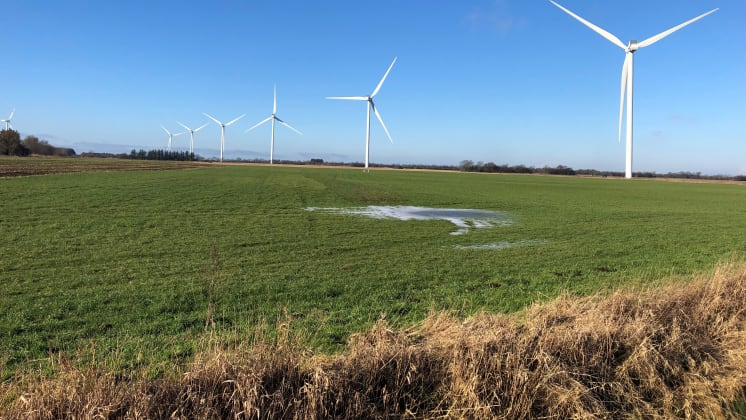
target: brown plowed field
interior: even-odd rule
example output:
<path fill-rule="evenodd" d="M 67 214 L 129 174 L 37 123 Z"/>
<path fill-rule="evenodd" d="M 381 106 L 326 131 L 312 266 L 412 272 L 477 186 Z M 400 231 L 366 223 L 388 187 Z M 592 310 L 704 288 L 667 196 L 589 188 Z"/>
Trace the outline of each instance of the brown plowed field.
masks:
<path fill-rule="evenodd" d="M 132 160 L 109 158 L 86 158 L 80 157 L 68 158 L 26 157 L 20 158 L 10 157 L 8 158 L 0 158 L 0 177 L 10 177 L 82 172 L 107 171 L 165 170 L 191 168 L 207 165 L 209 163 L 195 162 L 157 161 Z"/>

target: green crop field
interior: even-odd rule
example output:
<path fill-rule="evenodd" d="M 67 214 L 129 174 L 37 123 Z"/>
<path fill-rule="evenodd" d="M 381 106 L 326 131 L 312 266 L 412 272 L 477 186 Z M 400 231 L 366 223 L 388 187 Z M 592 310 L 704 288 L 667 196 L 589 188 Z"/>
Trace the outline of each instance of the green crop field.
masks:
<path fill-rule="evenodd" d="M 0 380 L 24 369 L 35 368 L 50 355 L 84 353 L 109 358 L 121 369 L 164 367 L 190 360 L 208 322 L 213 333 L 249 340 L 256 325 L 263 321 L 272 324 L 286 312 L 312 348 L 328 351 L 339 349 L 353 332 L 364 330 L 384 314 L 392 325 L 407 325 L 423 318 L 430 310 L 447 310 L 464 317 L 479 310 L 511 312 L 562 293 L 586 294 L 634 284 L 655 284 L 663 279 L 710 270 L 719 261 L 742 257 L 746 249 L 746 185 L 410 171 L 242 166 L 212 166 L 164 171 L 85 172 L 0 179 L 0 228 L 2 232 L 0 274 Z M 360 207 L 371 205 L 396 205 L 483 209 L 507 212 L 513 224 L 473 230 L 463 235 L 451 235 L 455 227 L 447 221 L 406 221 L 308 211 L 307 207 Z M 477 246 L 507 242 L 517 246 L 493 249 Z"/>

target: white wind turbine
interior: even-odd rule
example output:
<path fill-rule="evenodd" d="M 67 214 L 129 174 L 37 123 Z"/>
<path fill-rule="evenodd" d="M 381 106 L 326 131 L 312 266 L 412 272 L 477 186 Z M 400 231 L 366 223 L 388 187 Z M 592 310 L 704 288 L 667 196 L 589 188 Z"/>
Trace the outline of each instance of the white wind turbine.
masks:
<path fill-rule="evenodd" d="M 271 115 L 267 118 L 258 123 L 245 131 L 248 132 L 254 129 L 267 122 L 271 121 L 271 137 L 270 160 L 270 164 L 274 163 L 273 162 L 274 140 L 275 138 L 275 122 L 278 122 L 299 134 L 303 135 L 300 131 L 294 128 L 276 116 L 277 107 L 276 94 L 276 84 L 274 90 L 274 95 L 273 110 Z"/>
<path fill-rule="evenodd" d="M 225 127 L 229 126 L 236 122 L 240 119 L 246 115 L 243 114 L 236 118 L 226 123 L 223 123 L 210 115 L 206 113 L 202 113 L 206 116 L 211 119 L 221 127 L 221 133 L 220 156 L 220 162 L 224 161 L 223 160 L 224 145 L 225 131 Z"/>
<path fill-rule="evenodd" d="M 192 129 L 182 123 L 178 121 L 177 120 L 177 124 L 178 124 L 185 128 L 190 134 L 190 141 L 189 150 L 190 154 L 193 154 L 194 150 L 193 145 L 194 147 L 194 133 L 197 132 L 207 126 L 210 123 L 206 123 L 198 128 L 194 129 Z"/>
<path fill-rule="evenodd" d="M 172 143 L 173 137 L 178 136 L 182 134 L 184 134 L 184 132 L 173 133 L 171 132 L 162 125 L 161 124 L 162 129 L 167 133 L 169 137 L 168 144 L 168 151 L 171 151 L 172 147 Z"/>
<path fill-rule="evenodd" d="M 9 130 L 12 129 L 11 121 L 13 116 L 15 112 L 15 109 L 13 109 L 10 114 L 8 118 L 0 120 L 0 122 L 4 122 L 5 124 L 5 130 Z"/>
<path fill-rule="evenodd" d="M 633 55 L 638 49 L 651 45 L 660 40 L 686 26 L 718 10 L 717 8 L 700 15 L 681 24 L 640 42 L 632 40 L 626 45 L 614 35 L 584 19 L 552 0 L 550 2 L 600 35 L 621 48 L 625 50 L 626 54 L 622 70 L 621 83 L 621 91 L 619 121 L 619 141 L 621 141 L 622 123 L 622 119 L 624 112 L 624 108 L 625 90 L 626 92 L 626 155 L 625 178 L 632 178 L 632 173 L 633 125 L 633 64 L 634 60 Z"/>
<path fill-rule="evenodd" d="M 370 132 L 370 111 L 372 109 L 382 126 L 390 141 L 394 143 L 373 101 L 373 99 L 380 89 L 386 78 L 391 70 L 397 59 L 396 57 L 395 57 L 388 69 L 374 90 L 370 95 L 366 96 L 338 97 L 327 97 L 327 99 L 342 100 L 346 100 L 367 101 L 368 105 L 367 108 L 366 141 L 365 168 L 367 171 L 369 164 L 369 154 Z"/>

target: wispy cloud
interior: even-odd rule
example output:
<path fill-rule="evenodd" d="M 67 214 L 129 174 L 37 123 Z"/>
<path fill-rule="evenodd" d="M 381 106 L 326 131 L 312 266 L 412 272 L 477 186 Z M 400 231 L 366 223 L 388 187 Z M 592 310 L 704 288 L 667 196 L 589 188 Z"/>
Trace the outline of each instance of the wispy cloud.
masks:
<path fill-rule="evenodd" d="M 503 35 L 505 35 L 518 28 L 525 26 L 526 22 L 524 18 L 515 16 L 510 13 L 508 1 L 504 0 L 495 0 L 486 8 L 478 9 L 468 14 L 464 18 L 464 22 L 472 31 L 495 31 Z"/>
<path fill-rule="evenodd" d="M 698 120 L 694 117 L 689 115 L 681 114 L 671 114 L 667 116 L 667 120 L 673 122 L 685 123 L 690 124 L 694 124 L 698 123 Z"/>

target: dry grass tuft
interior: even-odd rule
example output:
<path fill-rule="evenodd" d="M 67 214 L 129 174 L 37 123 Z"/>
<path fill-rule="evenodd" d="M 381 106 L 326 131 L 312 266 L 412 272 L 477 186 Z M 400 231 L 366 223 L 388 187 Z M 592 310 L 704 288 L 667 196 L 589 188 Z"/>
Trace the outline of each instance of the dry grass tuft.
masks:
<path fill-rule="evenodd" d="M 369 333 L 354 336 L 345 355 L 314 357 L 293 340 L 285 323 L 279 326 L 279 338 L 228 350 L 220 347 L 214 338 L 183 375 L 154 380 L 118 378 L 116 374 L 76 368 L 61 361 L 54 379 L 29 379 L 20 392 L 15 388 L 3 418 L 286 418 L 290 419 L 411 417 L 416 418 L 521 418 L 538 417 L 569 418 L 609 417 L 656 418 L 725 418 L 738 416 L 733 402 L 742 397 L 746 384 L 746 266 L 722 265 L 710 275 L 688 284 L 641 292 L 621 291 L 606 297 L 575 298 L 565 295 L 550 304 L 538 305 L 517 316 L 479 314 L 463 322 L 445 314 L 431 314 L 422 324 L 404 331 L 392 331 L 382 318 Z"/>

